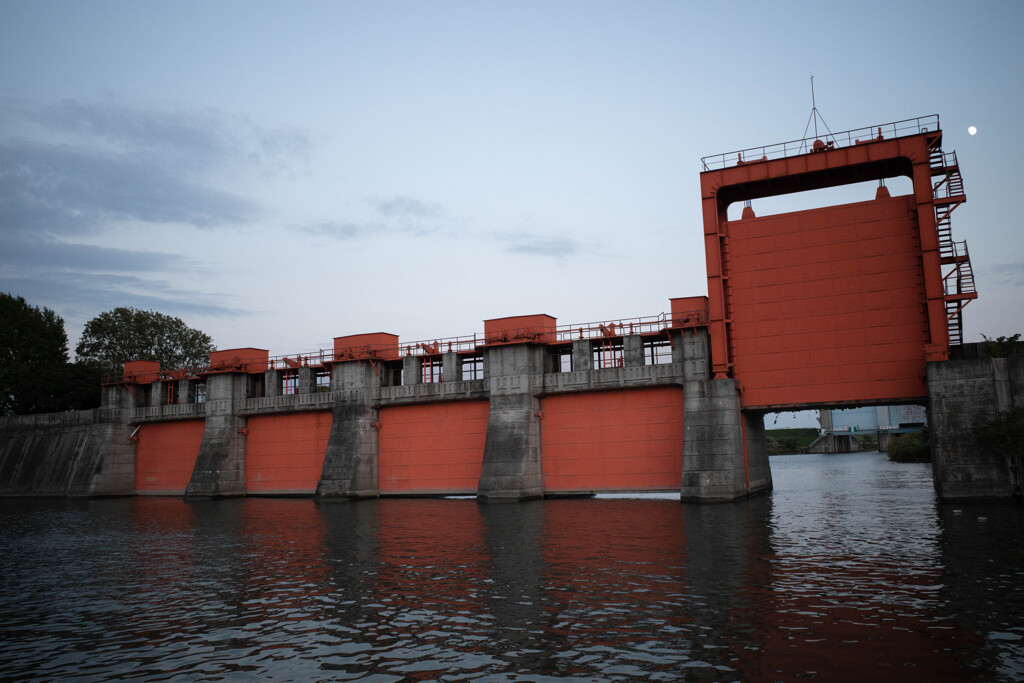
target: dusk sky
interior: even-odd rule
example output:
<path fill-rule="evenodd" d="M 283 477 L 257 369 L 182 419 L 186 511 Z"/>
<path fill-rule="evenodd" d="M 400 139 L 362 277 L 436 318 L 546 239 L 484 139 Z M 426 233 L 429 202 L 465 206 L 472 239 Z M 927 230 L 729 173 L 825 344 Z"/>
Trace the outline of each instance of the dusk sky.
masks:
<path fill-rule="evenodd" d="M 801 138 L 811 109 L 810 78 L 813 73 L 818 109 L 833 132 L 939 113 L 947 149 L 959 154 L 968 200 L 953 216 L 954 238 L 968 240 L 980 298 L 965 309 L 965 340 L 1024 331 L 1024 254 L 1019 202 L 1024 189 L 1022 2 L 701 3 L 663 2 L 57 2 L 4 0 L 0 13 L 0 289 L 63 315 L 73 350 L 85 320 L 120 305 L 154 309 L 208 332 L 220 349 L 255 345 L 279 356 L 330 347 L 334 336 L 385 330 L 411 341 L 482 333 L 484 319 L 542 312 L 569 324 L 653 315 L 669 310 L 669 298 L 706 294 L 699 183 L 702 156 Z M 760 214 L 799 207 L 788 199 L 753 207 Z M 856 188 L 852 200 L 872 199 L 874 188 Z"/>

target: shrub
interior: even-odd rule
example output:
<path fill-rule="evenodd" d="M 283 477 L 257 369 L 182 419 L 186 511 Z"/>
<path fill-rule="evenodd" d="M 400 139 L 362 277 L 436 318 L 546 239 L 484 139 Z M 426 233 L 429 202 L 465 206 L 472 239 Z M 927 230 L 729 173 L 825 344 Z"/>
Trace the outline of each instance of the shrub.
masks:
<path fill-rule="evenodd" d="M 985 341 L 982 344 L 983 350 L 989 358 L 1005 358 L 1015 352 L 1018 343 L 1021 337 L 1020 332 L 1011 336 L 999 336 L 994 339 L 989 338 L 983 334 L 981 335 Z"/>
<path fill-rule="evenodd" d="M 977 430 L 982 442 L 996 453 L 1005 456 L 1017 455 L 1019 457 L 1024 446 L 1024 409 L 1017 407 L 1012 407 L 1002 412 L 994 418 L 979 426 Z"/>
<path fill-rule="evenodd" d="M 927 431 L 911 432 L 894 437 L 889 443 L 887 453 L 890 460 L 897 462 L 930 462 L 930 448 Z"/>

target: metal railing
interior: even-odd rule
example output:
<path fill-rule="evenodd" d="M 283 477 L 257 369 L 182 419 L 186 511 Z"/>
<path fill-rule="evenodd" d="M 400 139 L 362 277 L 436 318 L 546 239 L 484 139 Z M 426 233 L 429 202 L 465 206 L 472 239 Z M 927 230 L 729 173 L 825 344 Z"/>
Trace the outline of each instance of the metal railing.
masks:
<path fill-rule="evenodd" d="M 325 349 L 299 354 L 286 354 L 269 357 L 264 369 L 287 371 L 305 367 L 323 367 L 333 363 L 355 360 L 397 360 L 405 356 L 435 356 L 448 352 L 464 354 L 479 353 L 483 346 L 529 341 L 548 344 L 559 344 L 581 339 L 594 339 L 658 333 L 668 328 L 700 327 L 708 325 L 708 316 L 704 309 L 677 313 L 662 313 L 658 315 L 555 326 L 535 326 L 506 330 L 490 336 L 480 334 L 392 344 L 365 345 L 336 349 Z M 208 366 L 175 370 L 163 370 L 153 374 L 153 379 L 170 380 L 186 378 L 198 379 L 200 375 L 212 371 Z M 124 373 L 116 375 L 104 375 L 104 384 L 125 382 Z M 249 372 L 259 372 L 261 363 L 245 360 Z"/>
<path fill-rule="evenodd" d="M 471 336 L 463 336 L 401 343 L 401 356 L 433 356 L 448 352 L 464 353 L 469 352 L 474 352 L 484 343 L 483 336 L 475 334 Z"/>
<path fill-rule="evenodd" d="M 557 343 L 571 342 L 577 340 L 611 338 L 624 336 L 659 333 L 668 328 L 691 327 L 707 325 L 707 313 L 701 309 L 674 314 L 662 313 L 657 316 L 647 316 L 607 321 L 559 326 L 554 330 Z"/>
<path fill-rule="evenodd" d="M 296 369 L 302 367 L 312 367 L 321 366 L 333 360 L 334 350 L 319 349 L 319 350 L 306 353 L 274 356 L 268 358 L 266 369 L 277 370 L 283 370 Z"/>
<path fill-rule="evenodd" d="M 177 369 L 163 369 L 149 373 L 133 373 L 127 376 L 124 372 L 114 373 L 102 373 L 101 378 L 101 384 L 105 385 L 114 384 L 120 384 L 128 382 L 141 383 L 150 383 L 154 381 L 173 381 L 183 379 L 200 379 L 201 375 L 209 371 L 209 364 Z"/>
<path fill-rule="evenodd" d="M 713 170 L 763 161 L 768 161 L 871 142 L 884 139 L 890 139 L 909 136 L 927 132 L 940 130 L 939 115 L 930 115 L 835 133 L 827 133 L 816 138 L 807 138 L 702 157 L 701 160 L 704 171 Z"/>

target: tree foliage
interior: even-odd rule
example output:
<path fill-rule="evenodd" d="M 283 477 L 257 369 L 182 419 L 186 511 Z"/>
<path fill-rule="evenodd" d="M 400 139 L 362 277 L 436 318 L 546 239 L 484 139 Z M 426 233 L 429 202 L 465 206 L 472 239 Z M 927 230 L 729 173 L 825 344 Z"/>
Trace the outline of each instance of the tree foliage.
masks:
<path fill-rule="evenodd" d="M 887 451 L 889 459 L 898 462 L 930 462 L 931 458 L 929 439 L 927 429 L 916 432 L 910 432 L 896 436 L 890 440 Z"/>
<path fill-rule="evenodd" d="M 23 298 L 0 292 L 0 398 L 0 415 L 25 414 L 62 411 L 98 407 L 100 398 L 99 377 L 87 368 L 68 362 L 68 342 L 63 320 L 50 309 L 32 306 Z"/>
<path fill-rule="evenodd" d="M 119 372 L 125 362 L 140 360 L 160 361 L 162 368 L 173 369 L 202 365 L 207 362 L 210 352 L 217 349 L 207 334 L 189 327 L 181 319 L 156 312 L 124 307 L 120 307 L 100 314 L 87 322 L 76 350 L 78 360 L 107 372 Z"/>
<path fill-rule="evenodd" d="M 981 334 L 984 340 L 982 346 L 986 354 L 990 358 L 1005 358 L 1014 353 L 1021 337 L 1021 333 L 1017 333 L 1011 336 L 999 336 L 993 339 Z"/>

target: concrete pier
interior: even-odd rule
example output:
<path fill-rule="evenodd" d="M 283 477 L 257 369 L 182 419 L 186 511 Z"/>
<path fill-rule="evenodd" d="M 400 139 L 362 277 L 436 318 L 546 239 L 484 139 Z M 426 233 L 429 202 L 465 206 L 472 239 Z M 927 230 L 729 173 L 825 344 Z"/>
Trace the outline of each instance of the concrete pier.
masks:
<path fill-rule="evenodd" d="M 763 413 L 755 411 L 748 413 L 741 410 L 739 393 L 734 379 L 706 380 L 686 383 L 684 419 L 684 450 L 681 489 L 681 501 L 686 502 L 728 502 L 771 490 L 772 482 L 763 426 Z"/>
<path fill-rule="evenodd" d="M 334 396 L 332 426 L 320 480 L 315 493 L 318 498 L 355 498 L 376 497 L 378 493 L 378 411 L 372 400 L 381 383 L 380 375 L 375 373 L 373 364 L 367 359 L 353 361 L 334 365 L 331 386 Z M 418 371 L 410 374 L 406 363 L 405 377 L 419 379 Z"/>
<path fill-rule="evenodd" d="M 217 496 L 221 497 L 245 495 L 245 444 L 246 420 L 236 412 L 236 403 L 246 396 L 247 375 L 239 372 L 208 375 L 205 409 L 206 425 L 193 473 L 185 493 L 187 497 Z"/>
<path fill-rule="evenodd" d="M 492 374 L 487 382 L 490 398 L 490 411 L 478 492 L 480 500 L 517 500 L 540 497 L 543 493 L 541 464 L 540 403 L 535 378 L 543 376 L 545 356 L 544 347 L 533 343 L 493 347 L 487 351 L 487 366 Z"/>
<path fill-rule="evenodd" d="M 986 423 L 1012 407 L 1024 408 L 1024 356 L 1018 353 L 1002 358 L 987 358 L 982 344 L 967 344 L 960 352 L 960 358 L 940 363 L 928 363 L 927 370 L 929 397 L 929 440 L 931 444 L 934 484 L 939 495 L 944 501 L 1003 498 L 1022 495 L 1021 461 L 1024 456 L 1024 445 L 1019 445 L 1016 454 L 997 453 L 982 439 L 979 429 Z"/>

